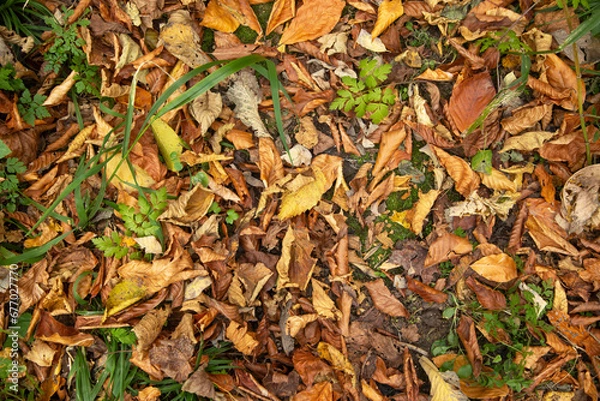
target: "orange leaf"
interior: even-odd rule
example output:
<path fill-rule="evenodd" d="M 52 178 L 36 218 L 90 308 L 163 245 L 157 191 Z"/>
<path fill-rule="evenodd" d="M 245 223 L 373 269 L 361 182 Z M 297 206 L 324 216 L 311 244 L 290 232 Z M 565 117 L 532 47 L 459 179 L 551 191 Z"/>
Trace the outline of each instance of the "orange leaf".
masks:
<path fill-rule="evenodd" d="M 470 267 L 481 276 L 490 281 L 502 283 L 515 279 L 518 275 L 515 261 L 508 255 L 504 253 L 486 256 L 473 263 Z"/>
<path fill-rule="evenodd" d="M 296 12 L 295 7 L 295 0 L 276 0 L 273 5 L 272 9 L 267 26 L 266 33 L 268 35 L 276 28 L 280 25 L 288 21 L 293 18 Z"/>
<path fill-rule="evenodd" d="M 480 178 L 471 168 L 469 164 L 464 159 L 449 154 L 440 148 L 433 146 L 431 146 L 441 163 L 447 171 L 450 176 L 455 182 L 455 187 L 457 191 L 466 198 L 478 188 L 480 184 Z"/>
<path fill-rule="evenodd" d="M 218 0 L 210 0 L 205 11 L 204 17 L 201 23 L 205 27 L 228 33 L 232 33 L 240 26 L 240 22 L 225 8 L 221 6 Z"/>
<path fill-rule="evenodd" d="M 401 0 L 384 0 L 379 6 L 378 11 L 378 15 L 377 20 L 374 27 L 371 35 L 373 39 L 377 37 L 382 33 L 398 18 L 403 15 L 404 11 L 403 6 Z"/>
<path fill-rule="evenodd" d="M 382 279 L 379 279 L 374 281 L 365 283 L 364 284 L 370 295 L 376 308 L 387 315 L 395 317 L 403 317 L 408 318 L 409 314 L 404 306 L 390 291 L 385 285 Z"/>
<path fill-rule="evenodd" d="M 491 288 L 481 283 L 471 276 L 469 276 L 465 281 L 467 285 L 475 294 L 479 303 L 486 309 L 491 310 L 504 310 L 507 306 L 505 297 L 502 293 Z"/>
<path fill-rule="evenodd" d="M 298 9 L 297 14 L 283 34 L 280 40 L 280 45 L 291 44 L 315 39 L 328 33 L 332 30 L 340 19 L 342 11 L 347 2 L 340 0 L 307 0 Z"/>
<path fill-rule="evenodd" d="M 456 331 L 467 353 L 467 356 L 473 369 L 473 376 L 478 377 L 481 371 L 482 365 L 482 355 L 477 341 L 477 337 L 473 320 L 468 315 L 463 315 L 460 320 L 459 324 Z"/>
<path fill-rule="evenodd" d="M 473 247 L 467 238 L 464 238 L 447 232 L 446 231 L 433 242 L 429 248 L 427 256 L 424 263 L 424 267 L 426 268 L 439 263 L 449 260 L 454 257 L 472 252 Z"/>
<path fill-rule="evenodd" d="M 382 171 L 394 153 L 407 136 L 404 124 L 400 123 L 393 126 L 382 135 L 375 165 L 372 171 L 373 176 L 377 176 L 380 171 Z M 397 166 L 393 166 L 395 169 Z"/>
<path fill-rule="evenodd" d="M 407 276 L 407 285 L 409 290 L 417 294 L 424 300 L 428 302 L 441 304 L 447 301 L 448 295 L 425 284 L 420 281 Z"/>

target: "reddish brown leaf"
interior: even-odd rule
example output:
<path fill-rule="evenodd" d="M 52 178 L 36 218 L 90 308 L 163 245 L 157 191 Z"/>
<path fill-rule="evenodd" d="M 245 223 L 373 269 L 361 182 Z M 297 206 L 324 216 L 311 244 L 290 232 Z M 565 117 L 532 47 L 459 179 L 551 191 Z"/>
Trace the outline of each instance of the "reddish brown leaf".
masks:
<path fill-rule="evenodd" d="M 464 132 L 481 114 L 484 109 L 495 96 L 496 91 L 488 72 L 482 72 L 458 82 L 454 87 L 449 104 L 449 113 L 455 125 L 460 132 Z"/>
<path fill-rule="evenodd" d="M 409 314 L 407 310 L 404 306 L 390 291 L 385 285 L 382 279 L 379 279 L 374 281 L 365 283 L 364 284 L 367 289 L 376 308 L 382 312 L 395 317 L 403 317 L 408 318 Z"/>
<path fill-rule="evenodd" d="M 408 288 L 409 290 L 417 294 L 424 300 L 427 302 L 438 303 L 440 304 L 446 302 L 449 294 L 442 292 L 408 276 L 406 277 Z"/>
<path fill-rule="evenodd" d="M 481 372 L 483 360 L 477 339 L 474 322 L 470 317 L 463 315 L 460 320 L 456 331 L 467 353 L 468 358 L 473 370 L 473 376 L 478 377 Z"/>

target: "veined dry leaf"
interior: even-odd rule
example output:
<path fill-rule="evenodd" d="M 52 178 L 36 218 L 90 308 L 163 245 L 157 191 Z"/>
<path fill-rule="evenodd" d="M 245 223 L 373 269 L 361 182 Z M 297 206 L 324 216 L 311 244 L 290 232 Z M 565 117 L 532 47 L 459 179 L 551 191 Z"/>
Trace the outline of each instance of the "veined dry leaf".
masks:
<path fill-rule="evenodd" d="M 493 195 L 490 199 L 481 198 L 475 191 L 469 198 L 461 202 L 457 202 L 446 210 L 446 216 L 461 216 L 478 215 L 484 217 L 497 216 L 504 220 L 508 217 L 510 211 L 520 196 L 520 193 L 500 193 Z"/>
<path fill-rule="evenodd" d="M 220 114 L 222 110 L 222 98 L 220 94 L 212 91 L 207 91 L 195 99 L 189 107 L 190 113 L 199 124 L 199 128 L 202 136 L 206 134 L 209 128 Z"/>
<path fill-rule="evenodd" d="M 33 238 L 27 238 L 23 243 L 24 248 L 32 248 L 41 246 L 45 244 L 58 236 L 58 233 L 62 231 L 61 225 L 55 222 L 51 219 L 48 220 L 41 223 L 38 230 L 41 230 L 41 234 Z"/>
<path fill-rule="evenodd" d="M 228 89 L 227 94 L 228 99 L 236 105 L 235 113 L 242 123 L 252 128 L 258 137 L 271 137 L 262 120 L 258 112 L 258 105 L 261 99 L 260 87 L 256 78 L 249 70 L 242 70 L 236 77 L 232 86 Z"/>
<path fill-rule="evenodd" d="M 319 382 L 305 390 L 301 391 L 295 395 L 291 400 L 294 401 L 327 401 L 334 400 L 334 395 L 332 383 L 328 381 L 322 381 L 324 382 Z"/>
<path fill-rule="evenodd" d="M 507 178 L 503 173 L 493 167 L 490 174 L 483 173 L 479 173 L 481 178 L 481 182 L 487 187 L 496 191 L 501 191 L 516 192 L 517 188 L 516 183 Z"/>
<path fill-rule="evenodd" d="M 377 176 L 384 168 L 394 153 L 406 138 L 407 134 L 404 124 L 400 123 L 393 126 L 383 134 L 380 141 L 379 148 L 375 165 L 372 171 L 373 176 Z M 395 165 L 392 169 L 396 167 Z"/>
<path fill-rule="evenodd" d="M 167 25 L 163 27 L 160 33 L 160 38 L 164 43 L 165 48 L 171 53 L 190 67 L 194 68 L 212 61 L 202 50 L 200 37 L 196 31 L 192 28 L 192 20 L 188 11 L 182 10 L 171 12 Z M 211 0 L 212 3 L 217 0 Z"/>
<path fill-rule="evenodd" d="M 46 311 L 42 311 L 40 319 L 35 332 L 35 338 L 43 341 L 61 344 L 68 346 L 76 346 L 87 347 L 92 345 L 95 341 L 94 337 L 90 334 L 85 334 L 72 327 L 67 326 L 59 322 Z"/>
<path fill-rule="evenodd" d="M 54 357 L 57 351 L 53 348 L 47 343 L 39 339 L 35 339 L 29 351 L 25 353 L 24 358 L 34 363 L 39 366 L 44 367 L 48 367 L 52 366 Z"/>
<path fill-rule="evenodd" d="M 319 356 L 329 362 L 334 369 L 342 372 L 350 376 L 354 385 L 356 382 L 356 375 L 353 367 L 350 361 L 336 348 L 332 345 L 326 342 L 320 342 L 317 347 L 317 349 Z"/>
<path fill-rule="evenodd" d="M 556 219 L 557 211 L 555 206 L 546 202 L 542 199 L 526 199 L 526 206 L 528 209 L 528 216 L 525 224 L 530 235 L 540 250 L 556 252 L 573 256 L 578 255 L 578 251 L 573 245 L 568 242 L 566 231 L 557 223 Z"/>
<path fill-rule="evenodd" d="M 294 17 L 296 12 L 295 4 L 295 0 L 275 0 L 268 22 L 266 30 L 266 35 L 268 35 L 276 28 L 280 25 L 288 21 Z"/>
<path fill-rule="evenodd" d="M 383 2 L 379 5 L 377 19 L 374 27 L 371 34 L 372 38 L 376 38 L 382 33 L 398 18 L 403 15 L 404 11 L 403 5 L 401 0 L 383 0 Z"/>
<path fill-rule="evenodd" d="M 425 371 L 431 383 L 431 388 L 430 392 L 432 397 L 431 401 L 469 401 L 466 395 L 460 391 L 458 376 L 452 371 L 441 373 L 435 365 L 427 357 L 422 357 L 418 360 L 420 364 Z"/>
<path fill-rule="evenodd" d="M 91 124 L 80 131 L 75 138 L 71 141 L 67 150 L 57 161 L 56 163 L 60 163 L 74 158 L 79 156 L 82 149 L 84 145 L 86 140 L 90 137 L 96 128 L 96 124 Z"/>
<path fill-rule="evenodd" d="M 419 189 L 419 201 L 415 204 L 411 210 L 412 218 L 410 223 L 411 225 L 411 231 L 417 235 L 421 235 L 425 220 L 430 211 L 438 197 L 441 191 L 437 190 L 431 190 L 423 195 Z"/>
<path fill-rule="evenodd" d="M 335 26 L 340 19 L 342 11 L 347 2 L 340 0 L 306 0 L 298 9 L 296 15 L 284 32 L 280 40 L 279 45 L 291 44 L 315 39 L 330 32 Z"/>
<path fill-rule="evenodd" d="M 518 277 L 516 266 L 516 262 L 508 255 L 504 253 L 486 256 L 471 264 L 471 268 L 481 276 L 488 280 L 495 282 L 502 283 L 510 281 Z"/>
<path fill-rule="evenodd" d="M 160 309 L 152 310 L 145 314 L 137 324 L 131 330 L 136 334 L 137 340 L 136 350 L 142 354 L 149 350 L 152 344 L 161 332 L 165 323 L 170 313 L 170 309 Z"/>
<path fill-rule="evenodd" d="M 465 281 L 467 285 L 475 294 L 479 303 L 487 310 L 503 310 L 507 307 L 506 299 L 504 294 L 489 287 L 481 283 L 470 275 Z"/>
<path fill-rule="evenodd" d="M 408 311 L 404 306 L 390 291 L 385 285 L 382 279 L 378 279 L 374 281 L 364 283 L 364 285 L 367 289 L 376 308 L 382 312 L 390 316 L 407 318 L 410 316 Z"/>
<path fill-rule="evenodd" d="M 445 261 L 449 260 L 454 257 L 469 253 L 473 251 L 473 247 L 468 239 L 448 232 L 445 232 L 437 238 L 430 246 L 423 266 L 426 268 Z"/>
<path fill-rule="evenodd" d="M 328 189 L 326 177 L 320 169 L 313 167 L 314 179 L 296 190 L 292 192 L 288 192 L 283 195 L 281 202 L 280 210 L 278 216 L 281 221 L 298 215 L 316 206 L 323 195 Z"/>
<path fill-rule="evenodd" d="M 160 221 L 166 221 L 181 225 L 187 225 L 196 222 L 207 213 L 214 200 L 215 196 L 213 192 L 206 189 L 199 183 L 190 191 L 184 193 L 175 201 L 170 201 L 167 210 L 157 219 Z"/>
<path fill-rule="evenodd" d="M 488 72 L 483 72 L 467 78 L 455 84 L 449 103 L 449 114 L 458 130 L 462 133 L 476 121 L 486 107 L 496 94 L 494 85 Z"/>
<path fill-rule="evenodd" d="M 320 283 L 317 280 L 313 279 L 311 280 L 313 293 L 312 296 L 312 302 L 313 306 L 319 315 L 329 319 L 338 320 L 341 316 L 341 312 L 337 308 L 334 303 Z"/>
<path fill-rule="evenodd" d="M 578 86 L 576 72 L 568 66 L 561 58 L 554 54 L 551 53 L 546 55 L 545 63 L 544 64 L 546 68 L 546 76 L 550 85 L 555 88 L 561 91 L 566 90 L 569 94 L 568 98 L 559 102 L 560 106 L 569 110 L 577 110 L 577 100 Z M 586 91 L 581 80 L 581 87 L 578 87 L 582 97 L 582 102 L 585 102 Z"/>
<path fill-rule="evenodd" d="M 222 6 L 218 0 L 210 0 L 206 8 L 201 24 L 202 25 L 208 28 L 223 32 L 232 33 L 240 26 L 240 21 L 233 16 L 226 8 Z"/>
<path fill-rule="evenodd" d="M 255 337 L 254 333 L 248 331 L 247 325 L 243 325 L 231 320 L 226 330 L 226 336 L 234 345 L 236 349 L 246 355 L 252 355 L 253 352 L 259 344 Z"/>
<path fill-rule="evenodd" d="M 198 395 L 198 396 L 207 398 L 212 400 L 217 398 L 217 394 L 215 388 L 215 384 L 211 380 L 209 374 L 205 370 L 208 363 L 202 363 L 198 368 L 183 384 L 181 388 L 182 391 Z"/>
<path fill-rule="evenodd" d="M 53 88 L 46 100 L 43 102 L 43 106 L 48 107 L 52 107 L 57 105 L 63 102 L 66 98 L 69 91 L 73 86 L 75 84 L 78 73 L 76 71 L 72 71 L 63 82 L 59 85 Z"/>
<path fill-rule="evenodd" d="M 468 163 L 464 159 L 449 154 L 440 148 L 433 146 L 431 146 L 439 160 L 455 183 L 455 187 L 457 191 L 467 199 L 473 192 L 479 188 L 480 182 L 479 176 L 473 171 Z"/>
<path fill-rule="evenodd" d="M 503 147 L 499 152 L 506 152 L 510 150 L 517 150 L 529 152 L 539 149 L 547 141 L 553 138 L 557 134 L 552 132 L 542 131 L 532 131 L 521 134 L 521 135 L 508 138 L 504 143 Z"/>
<path fill-rule="evenodd" d="M 182 141 L 172 128 L 165 121 L 160 118 L 157 118 L 150 124 L 159 149 L 168 169 L 175 172 L 180 171 L 183 167 L 181 164 L 181 156 L 183 149 Z"/>
<path fill-rule="evenodd" d="M 506 118 L 501 121 L 502 127 L 508 132 L 513 135 L 519 134 L 526 129 L 533 127 L 536 123 L 544 118 L 547 114 L 552 112 L 552 104 L 543 104 L 533 107 L 521 108 L 513 113 L 511 117 Z"/>

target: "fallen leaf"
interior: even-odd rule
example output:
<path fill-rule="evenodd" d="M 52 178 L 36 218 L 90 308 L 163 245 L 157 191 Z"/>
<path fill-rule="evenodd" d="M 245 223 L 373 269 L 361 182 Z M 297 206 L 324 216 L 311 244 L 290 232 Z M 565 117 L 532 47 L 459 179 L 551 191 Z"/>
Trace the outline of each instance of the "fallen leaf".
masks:
<path fill-rule="evenodd" d="M 481 276 L 488 280 L 495 282 L 502 283 L 510 281 L 518 277 L 516 262 L 508 255 L 504 253 L 492 255 L 483 257 L 471 264 L 471 268 Z"/>
<path fill-rule="evenodd" d="M 376 38 L 382 33 L 398 18 L 403 15 L 404 11 L 403 5 L 401 0 L 383 0 L 383 2 L 379 5 L 377 13 L 377 19 L 374 27 L 371 34 L 372 38 Z"/>
<path fill-rule="evenodd" d="M 180 171 L 183 167 L 181 163 L 181 156 L 183 149 L 182 142 L 179 136 L 175 132 L 164 120 L 157 118 L 150 124 L 156 141 L 162 156 L 168 169 L 175 172 Z"/>
<path fill-rule="evenodd" d="M 424 264 L 425 268 L 441 263 L 455 257 L 469 253 L 473 251 L 473 246 L 468 239 L 448 232 L 443 232 L 430 246 Z"/>
<path fill-rule="evenodd" d="M 430 392 L 432 397 L 431 401 L 469 401 L 466 395 L 460 391 L 458 381 L 458 376 L 452 371 L 440 373 L 437 367 L 426 357 L 422 357 L 418 360 L 420 364 L 425 371 L 431 383 L 431 388 Z"/>
<path fill-rule="evenodd" d="M 455 85 L 449 103 L 449 114 L 458 130 L 462 133 L 474 123 L 496 94 L 495 88 L 488 72 L 483 72 L 466 78 Z"/>
<path fill-rule="evenodd" d="M 380 279 L 373 281 L 364 283 L 364 285 L 367 289 L 376 308 L 382 312 L 390 316 L 407 318 L 410 316 L 408 311 L 404 306 L 390 291 L 386 286 L 382 279 Z"/>
<path fill-rule="evenodd" d="M 317 349 L 319 356 L 329 362 L 334 369 L 349 375 L 352 379 L 353 385 L 356 381 L 356 375 L 353 367 L 349 360 L 336 348 L 330 344 L 326 342 L 320 342 L 317 347 Z"/>
<path fill-rule="evenodd" d="M 317 204 L 325 192 L 330 188 L 326 186 L 326 177 L 320 169 L 313 167 L 314 179 L 296 190 L 291 192 L 286 192 L 282 197 L 280 209 L 278 216 L 280 220 L 288 219 L 298 215 L 308 210 L 317 205 Z"/>
<path fill-rule="evenodd" d="M 280 40 L 279 45 L 291 44 L 315 39 L 330 32 L 339 20 L 346 2 L 342 0 L 306 0 L 297 10 L 296 16 L 292 20 L 288 27 L 285 30 Z"/>
<path fill-rule="evenodd" d="M 255 337 L 254 333 L 248 331 L 248 328 L 244 325 L 239 324 L 235 321 L 231 321 L 228 326 L 226 332 L 226 336 L 234 345 L 236 349 L 246 355 L 251 355 L 259 344 Z"/>
<path fill-rule="evenodd" d="M 473 171 L 468 163 L 464 159 L 449 154 L 440 148 L 433 146 L 431 146 L 434 151 L 435 155 L 439 158 L 440 162 L 454 181 L 456 190 L 467 199 L 475 190 L 479 189 L 480 181 L 479 176 Z"/>
<path fill-rule="evenodd" d="M 266 35 L 268 35 L 275 29 L 279 26 L 283 24 L 293 18 L 296 13 L 295 0 L 275 0 L 269 19 L 267 24 Z"/>

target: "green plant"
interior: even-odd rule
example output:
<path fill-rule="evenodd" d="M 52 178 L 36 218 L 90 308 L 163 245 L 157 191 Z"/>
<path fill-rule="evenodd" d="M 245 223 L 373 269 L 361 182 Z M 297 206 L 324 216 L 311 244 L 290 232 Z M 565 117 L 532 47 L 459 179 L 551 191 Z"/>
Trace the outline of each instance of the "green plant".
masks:
<path fill-rule="evenodd" d="M 51 116 L 50 114 L 43 104 L 47 97 L 47 96 L 40 94 L 36 94 L 32 97 L 29 90 L 25 89 L 19 98 L 18 107 L 19 112 L 27 124 L 34 126 L 36 119 L 43 119 Z"/>
<path fill-rule="evenodd" d="M 228 210 L 227 210 L 225 219 L 226 223 L 231 225 L 232 224 L 237 220 L 238 220 L 240 216 L 239 215 L 234 209 L 230 209 Z"/>
<path fill-rule="evenodd" d="M 37 42 L 39 42 L 41 34 L 49 28 L 41 23 L 47 16 L 51 15 L 50 11 L 41 3 L 36 0 L 4 0 L 0 6 L 0 25 L 14 31 L 21 36 L 33 36 Z"/>
<path fill-rule="evenodd" d="M 83 50 L 86 42 L 78 35 L 78 27 L 84 27 L 89 25 L 89 20 L 85 19 L 80 19 L 67 26 L 63 26 L 55 17 L 48 17 L 44 19 L 50 27 L 54 35 L 52 44 L 44 54 L 44 58 L 46 62 L 45 70 L 58 74 L 62 71 L 66 73 L 72 71 L 79 73 L 75 78 L 75 90 L 77 94 L 88 94 L 94 96 L 100 96 L 99 88 L 100 80 L 97 67 L 88 65 L 86 54 Z M 73 10 L 66 10 L 63 6 L 64 19 L 65 21 L 73 14 Z"/>
<path fill-rule="evenodd" d="M 25 90 L 25 87 L 23 82 L 20 78 L 16 78 L 16 70 L 12 64 L 9 63 L 0 67 L 0 90 L 19 92 Z"/>
<path fill-rule="evenodd" d="M 389 87 L 382 89 L 381 85 L 387 78 L 393 67 L 389 64 L 379 64 L 377 60 L 372 60 L 362 59 L 359 64 L 359 77 L 358 79 L 347 76 L 342 78 L 342 82 L 346 88 L 337 91 L 338 97 L 330 104 L 330 109 L 335 110 L 342 110 L 346 112 L 353 110 L 357 117 L 361 118 L 367 115 L 375 124 L 379 124 L 389 113 L 389 106 L 393 105 L 396 100 L 396 95 L 393 90 Z"/>
<path fill-rule="evenodd" d="M 518 37 L 516 33 L 512 30 L 507 30 L 503 31 L 490 31 L 487 36 L 476 41 L 475 44 L 479 46 L 479 50 L 481 53 L 485 52 L 490 47 L 497 48 L 501 54 L 520 54 L 531 53 L 532 49 Z"/>
<path fill-rule="evenodd" d="M 154 236 L 160 238 L 162 234 L 161 227 L 157 219 L 164 211 L 167 206 L 167 195 L 166 188 L 163 187 L 158 190 L 150 193 L 149 199 L 142 192 L 138 198 L 138 209 L 124 204 L 119 204 L 115 207 L 121 215 L 124 225 L 127 230 L 124 237 L 115 231 L 107 235 L 92 239 L 93 244 L 108 257 L 122 258 L 127 255 L 132 245 L 130 236 L 134 234 L 138 237 Z M 136 254 L 135 257 L 141 256 Z"/>
<path fill-rule="evenodd" d="M 3 141 L 0 140 L 0 199 L 1 203 L 0 210 L 3 208 L 10 212 L 14 212 L 19 204 L 23 196 L 19 191 L 19 180 L 17 175 L 26 172 L 26 167 L 19 159 L 12 157 L 5 158 L 12 152 Z"/>
<path fill-rule="evenodd" d="M 488 150 L 480 150 L 473 156 L 471 161 L 471 165 L 474 171 L 486 174 L 488 175 L 492 173 L 492 157 L 493 155 L 491 150 L 487 149 Z"/>

